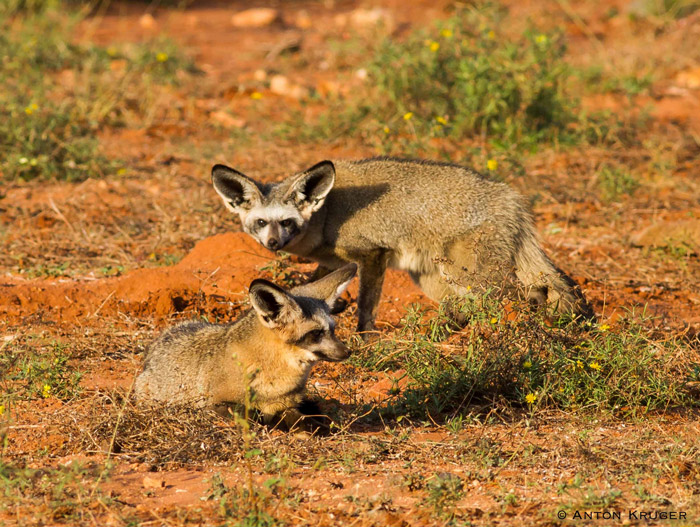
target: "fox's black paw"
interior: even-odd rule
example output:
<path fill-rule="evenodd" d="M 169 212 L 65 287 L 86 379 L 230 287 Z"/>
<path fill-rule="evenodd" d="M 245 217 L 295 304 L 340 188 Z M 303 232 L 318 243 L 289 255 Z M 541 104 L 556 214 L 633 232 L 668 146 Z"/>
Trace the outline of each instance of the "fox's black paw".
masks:
<path fill-rule="evenodd" d="M 304 426 L 308 429 L 312 430 L 314 434 L 323 435 L 327 435 L 330 433 L 332 421 L 323 411 L 317 401 L 309 399 L 305 399 L 297 406 L 298 411 L 304 415 Z"/>

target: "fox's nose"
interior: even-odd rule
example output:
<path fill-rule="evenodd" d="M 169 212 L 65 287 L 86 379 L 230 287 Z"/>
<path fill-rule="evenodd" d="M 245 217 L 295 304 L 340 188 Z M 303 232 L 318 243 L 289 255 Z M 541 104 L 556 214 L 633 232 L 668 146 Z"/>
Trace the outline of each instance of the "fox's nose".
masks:
<path fill-rule="evenodd" d="M 271 239 L 267 241 L 267 245 L 268 249 L 273 250 L 273 251 L 278 249 L 280 245 L 279 241 L 275 239 Z"/>
<path fill-rule="evenodd" d="M 350 348 L 349 348 L 344 344 L 339 342 L 339 346 L 336 355 L 336 359 L 339 360 L 343 360 L 349 357 L 350 355 Z"/>

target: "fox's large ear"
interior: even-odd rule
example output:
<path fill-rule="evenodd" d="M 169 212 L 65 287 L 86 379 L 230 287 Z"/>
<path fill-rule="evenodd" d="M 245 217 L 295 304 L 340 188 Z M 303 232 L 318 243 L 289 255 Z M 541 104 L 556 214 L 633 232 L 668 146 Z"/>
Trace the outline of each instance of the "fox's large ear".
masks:
<path fill-rule="evenodd" d="M 294 298 L 281 288 L 266 280 L 262 279 L 256 279 L 251 284 L 249 290 L 249 296 L 253 307 L 260 318 L 262 323 L 268 327 L 274 328 L 283 326 L 302 314 L 302 310 Z"/>
<path fill-rule="evenodd" d="M 262 197 L 260 189 L 254 181 L 243 174 L 231 168 L 224 165 L 217 164 L 212 169 L 212 180 L 214 188 L 223 200 L 227 208 L 233 212 L 239 214 L 244 211 L 250 210 L 252 207 L 261 202 Z"/>
<path fill-rule="evenodd" d="M 321 208 L 325 199 L 335 183 L 335 167 L 331 161 L 322 161 L 307 170 L 296 178 L 287 192 L 285 196 L 285 200 L 293 200 L 299 207 L 302 216 L 309 216 L 314 212 Z"/>
<path fill-rule="evenodd" d="M 300 296 L 307 296 L 325 301 L 329 307 L 333 307 L 336 301 L 346 289 L 356 274 L 358 267 L 356 263 L 350 263 L 314 282 L 297 287 L 293 290 L 293 294 Z"/>

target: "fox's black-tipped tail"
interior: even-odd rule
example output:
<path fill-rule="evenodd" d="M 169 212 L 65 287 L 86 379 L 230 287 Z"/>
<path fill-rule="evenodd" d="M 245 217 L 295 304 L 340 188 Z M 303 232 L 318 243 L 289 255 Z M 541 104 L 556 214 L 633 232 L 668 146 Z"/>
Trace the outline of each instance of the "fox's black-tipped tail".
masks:
<path fill-rule="evenodd" d="M 526 236 L 516 256 L 516 275 L 529 292 L 533 298 L 544 300 L 553 307 L 557 313 L 571 315 L 582 322 L 595 320 L 595 314 L 591 305 L 586 299 L 577 283 L 553 263 L 543 251 L 533 236 Z"/>

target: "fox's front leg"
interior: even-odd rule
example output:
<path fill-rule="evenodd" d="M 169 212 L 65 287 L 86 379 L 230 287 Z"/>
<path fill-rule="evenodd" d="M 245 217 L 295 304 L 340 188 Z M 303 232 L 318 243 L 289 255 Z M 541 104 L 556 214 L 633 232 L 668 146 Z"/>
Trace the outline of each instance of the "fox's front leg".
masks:
<path fill-rule="evenodd" d="M 389 258 L 389 254 L 384 251 L 373 253 L 371 258 L 364 258 L 359 265 L 359 283 L 358 306 L 358 332 L 372 331 L 375 328 L 374 323 L 378 308 L 384 278 Z"/>

